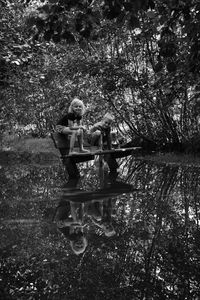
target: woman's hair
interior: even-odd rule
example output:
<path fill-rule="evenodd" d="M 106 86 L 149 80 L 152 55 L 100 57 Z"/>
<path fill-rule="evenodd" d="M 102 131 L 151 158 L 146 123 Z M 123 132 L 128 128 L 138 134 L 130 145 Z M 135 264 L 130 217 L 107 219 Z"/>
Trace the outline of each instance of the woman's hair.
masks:
<path fill-rule="evenodd" d="M 76 97 L 71 101 L 68 111 L 69 113 L 73 112 L 73 106 L 76 104 L 81 104 L 82 108 L 82 112 L 81 115 L 83 115 L 85 113 L 86 109 L 86 108 L 82 100 L 81 100 Z"/>

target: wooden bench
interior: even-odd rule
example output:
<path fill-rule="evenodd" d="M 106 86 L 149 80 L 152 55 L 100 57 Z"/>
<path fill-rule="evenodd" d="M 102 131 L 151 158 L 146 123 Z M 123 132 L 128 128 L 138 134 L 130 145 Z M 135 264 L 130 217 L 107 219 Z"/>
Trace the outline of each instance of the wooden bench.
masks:
<path fill-rule="evenodd" d="M 98 147 L 92 146 L 84 140 L 83 147 L 91 152 L 89 153 L 82 153 L 74 155 L 69 155 L 70 140 L 64 135 L 60 133 L 54 132 L 50 134 L 52 138 L 55 146 L 60 152 L 62 161 L 65 166 L 70 177 L 77 177 L 79 173 L 76 163 L 84 162 L 92 160 L 98 155 L 98 156 L 102 156 L 103 154 L 104 159 L 108 164 L 111 172 L 118 168 L 118 164 L 116 160 L 118 158 L 119 158 L 134 154 L 139 153 L 141 149 L 141 147 L 122 148 L 118 149 L 106 150 L 102 151 L 98 151 Z M 77 141 L 75 143 L 74 151 L 79 152 L 79 149 Z"/>
<path fill-rule="evenodd" d="M 62 160 L 68 157 L 72 158 L 76 163 L 81 162 L 87 161 L 95 158 L 93 153 L 96 149 L 97 151 L 97 147 L 93 147 L 86 142 L 85 139 L 83 144 L 85 149 L 89 150 L 91 152 L 88 154 L 86 153 L 74 156 L 69 156 L 70 140 L 64 135 L 60 133 L 55 132 L 51 133 L 51 135 L 52 138 L 55 146 L 60 152 Z M 79 142 L 75 141 L 74 150 L 75 152 L 79 152 L 79 148 L 78 143 Z"/>

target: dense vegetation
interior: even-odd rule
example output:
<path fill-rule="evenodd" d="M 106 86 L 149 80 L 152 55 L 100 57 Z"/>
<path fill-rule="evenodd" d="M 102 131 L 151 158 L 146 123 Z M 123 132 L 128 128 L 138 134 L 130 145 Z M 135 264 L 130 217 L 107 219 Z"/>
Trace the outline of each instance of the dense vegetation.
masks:
<path fill-rule="evenodd" d="M 200 88 L 199 83 L 200 59 L 200 5 L 198 0 L 134 0 L 108 0 L 78 1 L 63 0 L 39 1 L 1 0 L 0 21 L 1 29 L 0 38 L 1 42 L 0 57 L 1 72 L 0 77 L 1 94 L 2 101 L 0 105 L 1 131 L 9 131 L 21 133 L 28 129 L 38 136 L 45 136 L 53 127 L 57 119 L 63 112 L 72 98 L 79 95 L 87 105 L 86 123 L 91 124 L 107 110 L 111 110 L 127 135 L 132 138 L 138 137 L 161 148 L 165 145 L 170 145 L 175 148 L 197 151 L 199 147 L 199 117 L 200 105 L 199 96 Z"/>

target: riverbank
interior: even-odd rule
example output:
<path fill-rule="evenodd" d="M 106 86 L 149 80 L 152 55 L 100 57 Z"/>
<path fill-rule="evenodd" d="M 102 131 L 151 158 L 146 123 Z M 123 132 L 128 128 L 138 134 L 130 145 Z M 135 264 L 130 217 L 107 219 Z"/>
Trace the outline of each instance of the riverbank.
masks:
<path fill-rule="evenodd" d="M 0 152 L 0 159 L 1 163 L 11 162 L 12 161 L 17 162 L 32 163 L 32 162 L 36 163 L 52 161 L 58 162 L 60 154 L 58 150 L 56 149 L 52 140 L 50 137 L 42 138 L 36 138 L 12 137 L 12 136 L 5 139 L 1 145 Z"/>
<path fill-rule="evenodd" d="M 46 161 L 53 161 L 57 162 L 59 159 L 60 153 L 55 147 L 53 141 L 50 137 L 43 138 L 19 137 L 14 136 L 10 136 L 5 139 L 1 145 L 0 152 L 0 161 L 2 162 L 11 161 L 34 162 L 40 163 Z M 154 162 L 161 164 L 179 165 L 196 167 L 200 167 L 200 155 L 184 154 L 178 154 L 172 152 L 168 153 L 155 152 L 151 154 L 142 154 L 141 156 L 137 154 L 138 158 Z"/>
<path fill-rule="evenodd" d="M 189 167 L 196 167 L 200 168 L 200 155 L 194 154 L 196 155 L 188 154 L 184 154 L 182 153 L 178 154 L 173 152 L 169 153 L 165 153 L 157 152 L 159 153 L 154 153 L 149 155 L 145 155 L 143 158 L 143 159 L 161 164 L 178 165 Z"/>

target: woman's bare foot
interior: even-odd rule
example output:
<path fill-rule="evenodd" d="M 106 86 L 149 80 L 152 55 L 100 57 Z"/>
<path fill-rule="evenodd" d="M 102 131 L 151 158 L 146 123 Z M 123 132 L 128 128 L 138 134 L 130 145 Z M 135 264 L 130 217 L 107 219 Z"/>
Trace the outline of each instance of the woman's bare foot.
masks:
<path fill-rule="evenodd" d="M 73 151 L 72 151 L 71 152 L 70 151 L 68 155 L 70 156 L 73 155 L 77 155 L 81 153 Z"/>
<path fill-rule="evenodd" d="M 83 148 L 81 150 L 80 148 L 80 153 L 90 153 L 90 151 Z"/>

